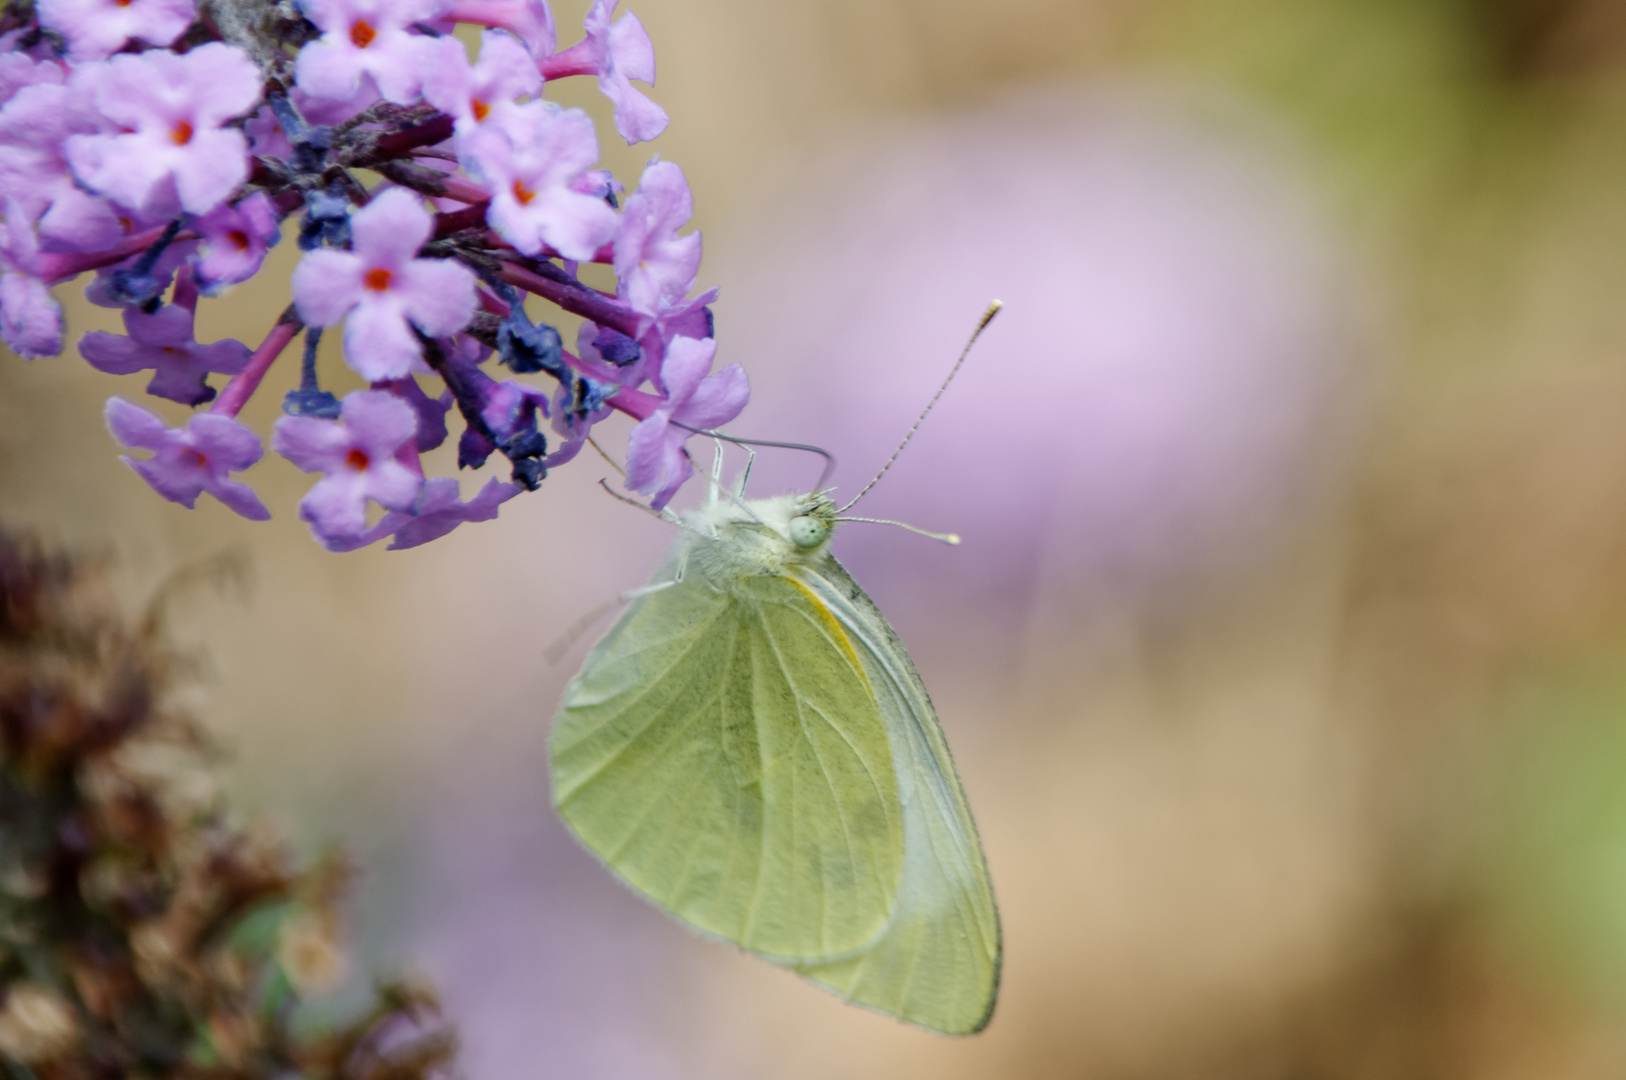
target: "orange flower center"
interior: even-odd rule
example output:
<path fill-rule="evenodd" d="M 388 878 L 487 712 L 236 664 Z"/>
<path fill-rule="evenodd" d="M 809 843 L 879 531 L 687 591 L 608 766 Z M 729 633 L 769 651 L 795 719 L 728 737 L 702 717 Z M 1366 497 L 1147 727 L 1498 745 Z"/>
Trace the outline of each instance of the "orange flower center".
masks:
<path fill-rule="evenodd" d="M 181 120 L 172 128 L 171 139 L 176 145 L 183 146 L 190 142 L 194 134 L 194 127 L 188 120 Z"/>
<path fill-rule="evenodd" d="M 535 198 L 535 192 L 524 184 L 523 181 L 515 180 L 512 186 L 512 190 L 514 197 L 519 204 L 523 206 L 527 205 Z"/>
<path fill-rule="evenodd" d="M 370 463 L 369 455 L 357 448 L 352 448 L 347 454 L 345 460 L 346 465 L 356 471 L 363 471 L 367 469 Z"/>
<path fill-rule="evenodd" d="M 351 27 L 350 36 L 353 44 L 358 48 L 367 48 L 377 36 L 375 29 L 365 20 L 359 20 Z"/>
<path fill-rule="evenodd" d="M 490 106 L 485 102 L 477 98 L 471 100 L 471 109 L 473 117 L 479 122 L 484 122 L 490 112 Z"/>
<path fill-rule="evenodd" d="M 237 250 L 241 252 L 248 250 L 250 246 L 250 239 L 246 233 L 241 230 L 234 229 L 227 232 L 226 237 L 227 241 Z"/>
<path fill-rule="evenodd" d="M 393 276 L 390 270 L 383 268 L 374 268 L 367 271 L 363 278 L 365 287 L 373 291 L 383 292 L 390 287 Z"/>

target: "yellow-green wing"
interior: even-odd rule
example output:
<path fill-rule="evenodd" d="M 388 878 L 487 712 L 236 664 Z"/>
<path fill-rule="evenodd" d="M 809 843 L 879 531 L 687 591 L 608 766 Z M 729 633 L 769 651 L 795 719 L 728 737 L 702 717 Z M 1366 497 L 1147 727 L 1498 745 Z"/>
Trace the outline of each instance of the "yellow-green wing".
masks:
<path fill-rule="evenodd" d="M 849 633 L 876 694 L 890 737 L 904 815 L 904 865 L 896 912 L 883 934 L 862 953 L 839 961 L 792 965 L 798 972 L 849 1000 L 946 1034 L 969 1034 L 981 1030 L 991 1017 L 999 982 L 1002 948 L 998 914 L 978 834 L 961 784 L 924 685 L 898 639 L 874 605 L 832 556 L 802 578 Z"/>
<path fill-rule="evenodd" d="M 691 925 L 782 963 L 818 961 L 854 954 L 881 933 L 895 907 L 903 857 L 903 830 L 891 746 L 865 669 L 847 635 L 803 584 L 780 576 L 742 577 L 733 591 L 718 592 L 696 577 L 639 599 L 591 654 L 566 692 L 550 746 L 555 805 L 577 836 L 629 884 Z"/>

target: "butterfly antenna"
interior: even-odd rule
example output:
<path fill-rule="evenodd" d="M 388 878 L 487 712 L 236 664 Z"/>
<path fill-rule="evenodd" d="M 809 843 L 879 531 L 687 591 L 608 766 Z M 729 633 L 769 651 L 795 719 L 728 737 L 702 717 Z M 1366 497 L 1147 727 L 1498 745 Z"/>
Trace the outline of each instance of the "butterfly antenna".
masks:
<path fill-rule="evenodd" d="M 886 474 L 912 439 L 926 417 L 933 409 L 963 364 L 980 335 L 1003 307 L 1003 303 L 996 299 L 987 308 L 950 371 L 932 398 L 919 415 L 897 448 L 872 480 L 850 501 L 837 512 L 844 513 L 864 497 Z"/>
<path fill-rule="evenodd" d="M 611 489 L 605 479 L 600 479 L 599 486 L 611 497 L 636 508 L 669 524 L 682 524 L 681 520 L 674 515 L 665 510 L 658 510 L 640 501 L 621 494 Z"/>
<path fill-rule="evenodd" d="M 877 519 L 862 517 L 847 517 L 839 516 L 833 520 L 840 522 L 860 522 L 892 525 L 903 528 L 908 531 L 951 545 L 958 545 L 962 539 L 958 533 L 942 533 L 926 530 L 898 521 L 886 519 Z"/>
<path fill-rule="evenodd" d="M 588 435 L 587 440 L 594 450 L 624 478 L 626 474 L 624 468 L 610 456 L 592 435 Z"/>

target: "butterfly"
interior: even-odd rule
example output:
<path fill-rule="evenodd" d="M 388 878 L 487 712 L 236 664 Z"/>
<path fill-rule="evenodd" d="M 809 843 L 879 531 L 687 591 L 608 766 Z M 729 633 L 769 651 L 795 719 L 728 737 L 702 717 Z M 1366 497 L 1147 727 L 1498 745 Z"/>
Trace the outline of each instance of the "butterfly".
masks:
<path fill-rule="evenodd" d="M 944 1034 L 975 1034 L 990 1020 L 1000 979 L 1002 948 L 999 918 L 977 829 L 932 703 L 913 663 L 886 619 L 828 548 L 842 511 L 823 491 L 753 500 L 721 488 L 716 467 L 706 504 L 682 517 L 683 528 L 654 577 L 595 648 L 565 692 L 550 744 L 554 806 L 571 831 L 625 883 L 692 927 L 796 972 L 849 1001 Z"/>

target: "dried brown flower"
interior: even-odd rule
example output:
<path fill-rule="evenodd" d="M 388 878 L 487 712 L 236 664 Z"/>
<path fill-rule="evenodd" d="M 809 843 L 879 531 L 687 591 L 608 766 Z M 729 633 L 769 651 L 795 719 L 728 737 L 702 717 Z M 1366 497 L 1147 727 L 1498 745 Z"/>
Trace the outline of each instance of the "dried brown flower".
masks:
<path fill-rule="evenodd" d="M 326 1080 L 411 1080 L 446 1075 L 455 1044 L 427 987 L 401 982 L 380 984 L 372 1007 L 349 1024 L 315 1034 L 296 1022 L 302 996 L 332 987 L 343 972 L 339 908 L 351 873 L 337 854 L 300 868 L 265 830 L 233 823 L 219 796 L 213 768 L 219 756 L 194 721 L 166 704 L 183 665 L 162 641 L 161 599 L 140 626 L 127 626 L 101 587 L 101 571 L 0 532 L 0 1053 L 15 1074 L 57 1080 L 99 1077 L 218 1078 L 301 1077 Z"/>

